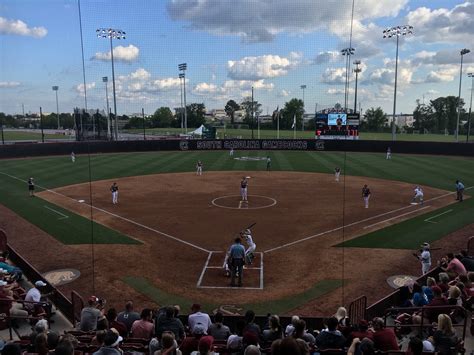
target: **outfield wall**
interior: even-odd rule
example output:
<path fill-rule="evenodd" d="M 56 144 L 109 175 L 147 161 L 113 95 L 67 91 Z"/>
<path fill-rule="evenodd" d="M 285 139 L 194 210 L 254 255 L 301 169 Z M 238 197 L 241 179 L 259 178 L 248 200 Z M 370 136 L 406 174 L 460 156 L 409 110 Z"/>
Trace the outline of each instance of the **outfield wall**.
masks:
<path fill-rule="evenodd" d="M 141 151 L 165 151 L 228 150 L 232 148 L 236 150 L 283 150 L 306 151 L 343 151 L 384 153 L 391 146 L 392 153 L 466 156 L 474 156 L 474 144 L 458 143 L 426 142 L 398 141 L 394 142 L 386 141 L 372 141 L 323 140 L 259 139 L 217 140 L 176 140 L 164 140 L 103 142 L 39 143 L 4 145 L 0 146 L 0 158 L 8 158 L 29 157 L 51 155 L 69 155 L 72 151 L 76 154 L 87 154 L 128 152 Z"/>

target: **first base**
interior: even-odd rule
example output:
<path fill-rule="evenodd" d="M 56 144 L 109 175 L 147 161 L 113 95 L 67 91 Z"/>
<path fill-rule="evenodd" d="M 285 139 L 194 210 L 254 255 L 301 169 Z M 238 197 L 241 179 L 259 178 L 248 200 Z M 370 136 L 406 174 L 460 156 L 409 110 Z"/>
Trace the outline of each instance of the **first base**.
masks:
<path fill-rule="evenodd" d="M 83 199 L 77 201 L 80 203 L 84 203 L 85 201 L 86 200 L 81 200 Z"/>

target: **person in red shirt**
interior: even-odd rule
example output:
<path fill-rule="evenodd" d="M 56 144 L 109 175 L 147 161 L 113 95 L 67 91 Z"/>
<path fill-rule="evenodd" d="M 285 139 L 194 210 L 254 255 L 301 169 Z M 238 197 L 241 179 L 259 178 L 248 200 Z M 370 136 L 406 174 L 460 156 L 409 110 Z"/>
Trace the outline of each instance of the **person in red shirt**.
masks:
<path fill-rule="evenodd" d="M 372 340 L 373 340 L 373 332 L 368 329 L 368 324 L 367 320 L 363 319 L 361 319 L 358 324 L 357 330 L 352 331 L 349 336 L 350 340 L 357 338 L 361 339 L 368 338 Z"/>
<path fill-rule="evenodd" d="M 384 320 L 378 317 L 373 319 L 373 326 L 374 330 L 373 339 L 376 349 L 381 351 L 400 350 L 394 330 L 390 328 L 385 328 Z"/>
<path fill-rule="evenodd" d="M 443 261 L 445 261 L 446 263 L 446 259 L 442 259 L 441 262 L 441 267 L 452 279 L 458 276 L 459 275 L 464 275 L 468 274 L 466 269 L 459 259 L 455 257 L 453 253 L 448 253 L 447 255 L 447 266 L 443 268 Z"/>
<path fill-rule="evenodd" d="M 141 313 L 141 319 L 134 322 L 131 329 L 131 333 L 132 337 L 137 338 L 141 338 L 150 340 L 152 338 L 154 331 L 154 325 L 152 319 L 152 313 L 151 309 L 144 308 Z"/>

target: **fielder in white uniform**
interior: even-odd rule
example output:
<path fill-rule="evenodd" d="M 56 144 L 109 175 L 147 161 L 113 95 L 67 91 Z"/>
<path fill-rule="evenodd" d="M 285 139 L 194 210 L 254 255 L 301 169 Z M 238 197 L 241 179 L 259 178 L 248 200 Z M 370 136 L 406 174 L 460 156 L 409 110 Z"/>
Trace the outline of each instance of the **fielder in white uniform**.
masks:
<path fill-rule="evenodd" d="M 202 175 L 202 169 L 203 165 L 201 161 L 199 160 L 196 165 L 196 175 L 200 175 L 198 176 Z"/>
<path fill-rule="evenodd" d="M 246 229 L 242 234 L 242 235 L 246 242 L 248 247 L 247 248 L 245 252 L 246 265 L 247 264 L 252 264 L 252 262 L 254 258 L 254 253 L 256 249 L 256 245 L 253 240 L 250 229 Z"/>
<path fill-rule="evenodd" d="M 386 160 L 391 160 L 391 149 L 389 146 L 387 149 L 386 156 Z"/>
<path fill-rule="evenodd" d="M 336 167 L 334 171 L 335 171 L 335 181 L 338 182 L 339 182 L 340 175 L 341 169 L 338 167 Z"/>
<path fill-rule="evenodd" d="M 71 161 L 74 163 L 76 159 L 75 154 L 73 151 L 71 154 Z"/>
<path fill-rule="evenodd" d="M 422 275 L 427 274 L 431 267 L 431 262 L 430 247 L 429 243 L 424 242 L 422 246 L 422 251 L 420 256 L 419 257 L 420 262 L 421 260 L 422 268 Z"/>
<path fill-rule="evenodd" d="M 423 204 L 423 200 L 424 196 L 422 188 L 418 186 L 416 186 L 416 187 L 414 190 L 415 194 L 413 198 L 412 203 L 416 203 L 418 201 L 422 206 Z"/>
<path fill-rule="evenodd" d="M 112 200 L 113 204 L 117 204 L 118 202 L 118 186 L 116 182 L 114 182 L 112 186 L 111 185 L 110 190 L 112 194 Z"/>
<path fill-rule="evenodd" d="M 230 157 L 233 157 L 234 153 L 234 149 L 232 148 L 231 147 L 229 154 Z"/>

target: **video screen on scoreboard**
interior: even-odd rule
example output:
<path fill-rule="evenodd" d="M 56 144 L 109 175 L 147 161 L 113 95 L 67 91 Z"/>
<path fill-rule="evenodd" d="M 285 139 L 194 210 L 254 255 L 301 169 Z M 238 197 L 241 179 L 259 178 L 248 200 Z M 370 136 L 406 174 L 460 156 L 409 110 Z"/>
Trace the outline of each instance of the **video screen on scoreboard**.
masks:
<path fill-rule="evenodd" d="M 342 126 L 346 125 L 347 117 L 348 116 L 344 113 L 332 113 L 328 114 L 328 126 Z"/>

